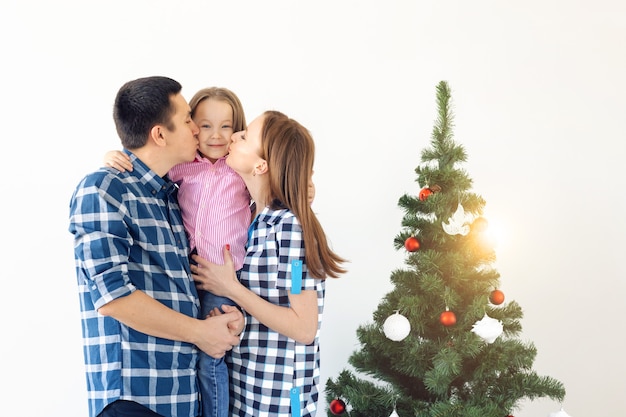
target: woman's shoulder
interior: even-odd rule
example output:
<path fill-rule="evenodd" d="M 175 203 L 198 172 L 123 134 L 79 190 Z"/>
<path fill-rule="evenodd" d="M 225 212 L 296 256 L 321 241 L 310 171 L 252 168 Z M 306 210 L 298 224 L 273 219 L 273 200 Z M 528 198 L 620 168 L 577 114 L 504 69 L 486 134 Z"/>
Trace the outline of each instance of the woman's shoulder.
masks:
<path fill-rule="evenodd" d="M 275 209 L 266 206 L 259 216 L 259 219 L 269 224 L 290 223 L 299 223 L 296 217 L 290 210 L 285 208 Z"/>
<path fill-rule="evenodd" d="M 270 229 L 271 227 L 277 235 L 282 236 L 281 239 L 286 239 L 290 236 L 288 239 L 301 239 L 295 237 L 302 234 L 302 227 L 296 216 L 288 209 L 280 209 L 278 210 L 272 210 L 270 217 L 266 219 L 266 223 Z"/>

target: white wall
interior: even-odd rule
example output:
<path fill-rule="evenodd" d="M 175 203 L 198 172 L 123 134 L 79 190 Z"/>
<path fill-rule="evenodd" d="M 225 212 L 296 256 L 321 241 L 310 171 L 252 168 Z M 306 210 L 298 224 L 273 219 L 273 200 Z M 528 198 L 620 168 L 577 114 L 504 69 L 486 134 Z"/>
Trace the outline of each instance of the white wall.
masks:
<path fill-rule="evenodd" d="M 435 114 L 435 85 L 441 80 L 450 81 L 456 116 L 455 136 L 470 154 L 466 167 L 478 192 L 486 199 L 488 216 L 507 231 L 498 249 L 497 267 L 507 299 L 515 299 L 524 308 L 523 338 L 537 345 L 536 371 L 562 380 L 568 392 L 563 407 L 573 417 L 618 415 L 626 410 L 623 394 L 626 369 L 623 312 L 625 289 L 626 178 L 623 167 L 626 133 L 624 122 L 626 3 L 618 0 L 438 1 L 182 1 L 110 0 L 106 2 L 1 0 L 0 31 L 2 90 L 2 162 L 5 169 L 2 206 L 4 248 L 0 255 L 2 329 L 0 415 L 19 407 L 26 416 L 81 417 L 87 413 L 72 246 L 67 227 L 68 201 L 75 184 L 85 173 L 98 167 L 105 151 L 119 147 L 111 116 L 112 100 L 121 83 L 143 75 L 168 75 L 182 82 L 187 99 L 201 86 L 224 85 L 241 95 L 249 120 L 267 108 L 281 109 L 311 129 L 318 146 L 315 179 L 318 191 L 315 207 L 337 251 L 351 260 L 347 276 L 329 283 L 323 337 L 322 380 L 336 376 L 357 346 L 356 327 L 369 321 L 379 301 L 390 288 L 390 271 L 403 267 L 403 254 L 395 251 L 392 244 L 403 216 L 396 203 L 403 193 L 418 193 L 414 170 L 429 139 Z M 561 405 L 545 398 L 525 405 L 513 414 L 518 417 L 547 416 Z"/>

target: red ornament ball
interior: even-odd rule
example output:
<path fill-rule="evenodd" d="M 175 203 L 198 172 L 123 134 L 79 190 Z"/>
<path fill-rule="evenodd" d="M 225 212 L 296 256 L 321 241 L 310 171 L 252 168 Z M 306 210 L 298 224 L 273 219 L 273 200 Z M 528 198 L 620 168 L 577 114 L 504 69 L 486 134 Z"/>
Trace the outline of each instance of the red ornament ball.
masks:
<path fill-rule="evenodd" d="M 500 290 L 496 290 L 498 289 L 492 291 L 489 297 L 489 301 L 493 304 L 495 305 L 499 305 L 503 303 L 505 298 L 504 293 Z"/>
<path fill-rule="evenodd" d="M 451 326 L 455 324 L 456 324 L 456 316 L 454 312 L 446 310 L 447 311 L 442 312 L 439 319 L 441 324 L 447 327 Z"/>
<path fill-rule="evenodd" d="M 345 405 L 344 401 L 338 398 L 334 399 L 330 402 L 330 411 L 335 415 L 340 415 L 344 413 L 346 409 L 346 405 Z"/>
<path fill-rule="evenodd" d="M 410 237 L 406 239 L 404 245 L 406 250 L 410 252 L 414 252 L 418 250 L 420 246 L 420 243 L 418 239 L 413 236 L 410 236 Z"/>
<path fill-rule="evenodd" d="M 431 188 L 425 187 L 421 189 L 418 196 L 419 196 L 419 200 L 424 201 L 434 192 L 430 189 Z"/>

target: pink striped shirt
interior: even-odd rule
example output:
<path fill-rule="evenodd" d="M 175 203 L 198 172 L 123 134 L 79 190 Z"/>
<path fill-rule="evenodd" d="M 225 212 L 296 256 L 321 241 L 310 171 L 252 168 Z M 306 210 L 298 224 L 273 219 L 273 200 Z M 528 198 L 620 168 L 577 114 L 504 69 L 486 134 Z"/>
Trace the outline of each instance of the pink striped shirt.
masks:
<path fill-rule="evenodd" d="M 184 226 L 188 236 L 191 250 L 196 248 L 200 256 L 214 263 L 223 264 L 223 246 L 230 243 L 234 265 L 237 270 L 242 268 L 247 240 L 247 231 L 251 222 L 250 197 L 242 178 L 225 163 L 225 156 L 213 163 L 197 154 L 194 161 L 176 165 L 168 173 L 171 180 L 179 184 L 178 200 L 181 208 Z"/>

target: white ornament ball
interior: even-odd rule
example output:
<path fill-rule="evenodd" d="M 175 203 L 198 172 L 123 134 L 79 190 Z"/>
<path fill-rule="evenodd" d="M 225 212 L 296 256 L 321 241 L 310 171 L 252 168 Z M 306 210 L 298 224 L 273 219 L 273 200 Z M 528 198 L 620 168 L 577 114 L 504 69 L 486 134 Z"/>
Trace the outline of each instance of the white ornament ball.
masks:
<path fill-rule="evenodd" d="M 561 411 L 550 413 L 549 417 L 570 417 L 564 410 L 562 407 L 560 410 Z"/>
<path fill-rule="evenodd" d="M 386 336 L 391 340 L 396 341 L 400 341 L 407 337 L 410 331 L 410 324 L 407 318 L 400 314 L 396 310 L 396 313 L 388 317 L 385 321 L 383 325 L 383 330 Z"/>

